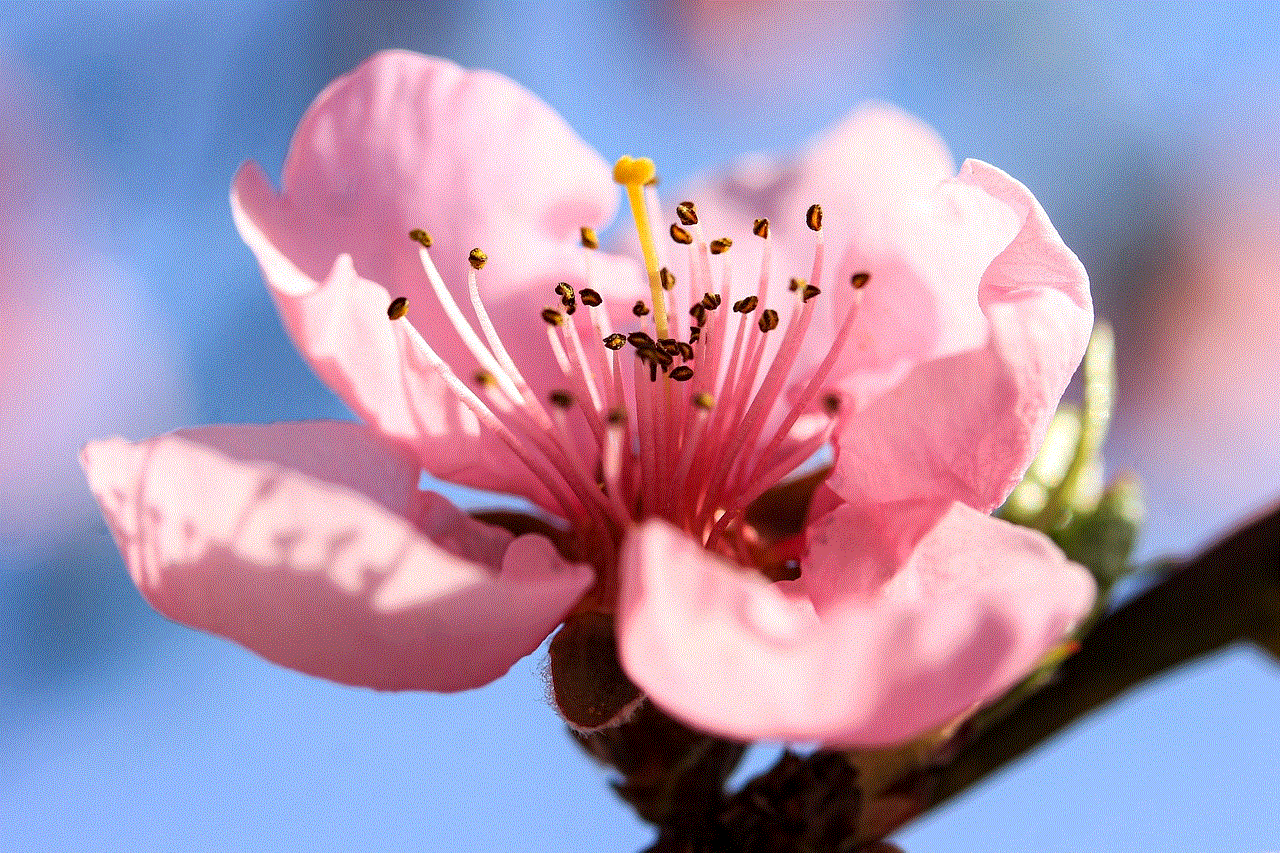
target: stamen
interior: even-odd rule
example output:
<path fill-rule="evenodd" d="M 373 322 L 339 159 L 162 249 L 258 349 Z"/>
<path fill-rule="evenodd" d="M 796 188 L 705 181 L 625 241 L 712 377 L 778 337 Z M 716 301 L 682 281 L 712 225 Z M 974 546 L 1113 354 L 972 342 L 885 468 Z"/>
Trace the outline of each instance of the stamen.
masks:
<path fill-rule="evenodd" d="M 866 272 L 860 272 L 852 275 L 851 282 L 854 289 L 862 289 L 869 282 L 870 274 Z"/>
<path fill-rule="evenodd" d="M 650 310 L 643 300 L 637 300 L 632 309 L 632 314 L 638 318 L 646 316 L 650 313 Z M 658 334 L 662 334 L 661 330 Z"/>
<path fill-rule="evenodd" d="M 718 255 L 728 251 L 734 242 L 728 237 L 713 239 L 709 244 L 709 249 L 712 255 Z"/>
<path fill-rule="evenodd" d="M 676 206 L 676 213 L 681 223 L 686 226 L 698 224 L 699 220 L 694 203 L 691 201 L 685 201 Z"/>
<path fill-rule="evenodd" d="M 402 296 L 392 300 L 387 310 L 388 317 L 392 320 L 399 320 L 406 316 L 408 307 L 408 299 Z"/>
<path fill-rule="evenodd" d="M 663 290 L 670 291 L 676 283 L 676 278 L 666 266 L 660 269 L 660 280 Z"/>
<path fill-rule="evenodd" d="M 595 250 L 599 248 L 599 242 L 595 231 L 591 228 L 584 226 L 580 228 L 580 239 L 582 247 L 589 250 Z"/>
<path fill-rule="evenodd" d="M 432 239 L 428 232 L 422 229 L 414 229 L 409 232 L 409 236 L 413 241 L 417 242 L 425 248 L 430 248 L 433 243 Z"/>
<path fill-rule="evenodd" d="M 770 224 L 768 218 L 759 218 L 754 221 L 752 230 L 754 235 L 766 240 L 769 236 L 769 228 Z"/>
<path fill-rule="evenodd" d="M 521 399 L 521 391 L 491 351 L 486 347 L 461 311 L 451 292 L 446 286 L 434 264 L 429 251 L 423 245 L 418 251 L 420 262 L 436 296 L 450 323 L 458 333 L 464 344 L 480 364 L 495 375 L 503 391 L 515 402 Z M 474 270 L 479 268 L 472 264 Z"/>
<path fill-rule="evenodd" d="M 560 312 L 553 308 L 548 307 L 541 310 L 541 318 L 551 326 L 560 326 L 565 322 L 565 318 Z"/>
<path fill-rule="evenodd" d="M 482 269 L 487 262 L 487 254 L 479 248 L 473 248 L 470 252 L 468 258 L 469 263 L 473 269 L 478 270 Z"/>
<path fill-rule="evenodd" d="M 670 371 L 669 376 L 676 381 L 686 381 L 694 377 L 694 370 L 686 365 L 680 365 Z"/>
<path fill-rule="evenodd" d="M 757 308 L 759 301 L 759 297 L 753 294 L 745 297 L 734 303 L 732 310 L 737 313 L 744 314 L 750 314 Z"/>
<path fill-rule="evenodd" d="M 767 333 L 777 328 L 779 324 L 779 318 L 775 309 L 766 309 L 762 312 L 758 321 L 758 325 L 761 331 Z"/>
<path fill-rule="evenodd" d="M 674 242 L 685 245 L 692 244 L 693 238 L 689 231 L 682 227 L 677 223 L 673 223 L 670 227 L 669 232 L 671 237 Z"/>
<path fill-rule="evenodd" d="M 621 349 L 627 343 L 627 338 L 620 333 L 613 333 L 603 339 L 603 343 L 608 349 L 616 351 Z"/>
<path fill-rule="evenodd" d="M 577 294 L 582 302 L 589 307 L 598 307 L 603 303 L 603 299 L 598 292 L 590 288 L 584 288 Z"/>

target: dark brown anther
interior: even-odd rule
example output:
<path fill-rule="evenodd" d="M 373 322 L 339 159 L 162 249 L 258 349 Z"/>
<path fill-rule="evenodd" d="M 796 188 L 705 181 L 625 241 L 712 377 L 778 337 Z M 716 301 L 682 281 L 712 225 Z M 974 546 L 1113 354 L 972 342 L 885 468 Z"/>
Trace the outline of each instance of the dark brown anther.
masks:
<path fill-rule="evenodd" d="M 691 201 L 684 201 L 677 205 L 676 212 L 681 224 L 685 226 L 690 226 L 698 224 L 699 220 L 694 203 Z"/>
<path fill-rule="evenodd" d="M 711 254 L 718 255 L 728 251 L 733 244 L 732 238 L 727 237 L 713 239 L 709 244 L 709 249 Z"/>
<path fill-rule="evenodd" d="M 563 299 L 573 299 L 575 296 L 574 288 L 566 282 L 558 282 L 553 291 Z"/>
<path fill-rule="evenodd" d="M 676 282 L 676 278 L 667 267 L 662 267 L 659 272 L 660 283 L 663 291 L 670 291 L 674 286 Z"/>
<path fill-rule="evenodd" d="M 705 325 L 706 319 L 706 313 L 707 309 L 700 302 L 694 304 L 689 311 L 690 315 L 693 316 L 698 326 Z"/>
<path fill-rule="evenodd" d="M 392 300 L 388 307 L 387 312 L 388 318 L 392 320 L 399 320 L 406 316 L 408 307 L 408 299 L 402 296 Z"/>
<path fill-rule="evenodd" d="M 714 310 L 722 304 L 722 298 L 720 294 L 712 293 L 705 293 L 699 303 L 707 310 Z"/>
<path fill-rule="evenodd" d="M 861 289 L 866 286 L 869 281 L 870 275 L 868 272 L 859 272 L 851 275 L 851 283 L 854 289 Z"/>
<path fill-rule="evenodd" d="M 761 314 L 758 321 L 758 325 L 761 331 L 766 333 L 777 328 L 779 321 L 778 315 L 776 311 L 772 309 L 765 309 Z"/>
<path fill-rule="evenodd" d="M 694 344 L 699 340 L 701 332 L 701 326 L 690 326 L 689 343 Z"/>
<path fill-rule="evenodd" d="M 647 346 L 638 349 L 637 353 L 641 360 L 661 365 L 664 369 L 670 366 L 674 361 L 673 357 L 661 349 L 655 346 Z"/>
<path fill-rule="evenodd" d="M 805 220 L 808 227 L 815 232 L 821 230 L 823 217 L 821 204 L 813 204 L 807 209 Z"/>
<path fill-rule="evenodd" d="M 576 313 L 577 307 L 576 300 L 568 299 L 562 299 L 562 304 L 564 305 L 566 314 L 571 316 Z"/>
<path fill-rule="evenodd" d="M 574 404 L 574 398 L 570 392 L 563 390 L 553 390 L 549 395 L 549 401 L 558 408 L 563 409 L 568 409 Z"/>
<path fill-rule="evenodd" d="M 563 325 L 564 321 L 564 317 L 560 312 L 553 308 L 548 307 L 543 309 L 541 313 L 542 319 L 550 325 L 557 326 Z"/>
<path fill-rule="evenodd" d="M 681 358 L 686 362 L 694 359 L 695 355 L 692 345 L 683 341 L 677 341 L 677 350 Z"/>
<path fill-rule="evenodd" d="M 476 383 L 482 387 L 489 388 L 496 386 L 497 382 L 496 378 L 490 371 L 483 369 L 478 369 L 474 376 Z"/>
<path fill-rule="evenodd" d="M 612 408 L 607 415 L 607 422 L 613 426 L 622 425 L 626 423 L 626 414 L 624 409 L 620 408 Z"/>
<path fill-rule="evenodd" d="M 603 339 L 603 343 L 608 349 L 616 351 L 621 349 L 627 343 L 627 338 L 619 333 L 613 333 Z"/>
<path fill-rule="evenodd" d="M 792 293 L 803 287 L 807 286 L 807 282 L 803 279 L 799 278 L 791 278 L 789 282 L 789 289 Z"/>
<path fill-rule="evenodd" d="M 423 229 L 414 229 L 409 232 L 410 239 L 426 248 L 430 248 L 433 243 L 432 239 L 428 232 Z"/>
<path fill-rule="evenodd" d="M 584 248 L 592 250 L 598 249 L 599 245 L 598 237 L 592 228 L 584 227 L 580 227 L 580 234 L 581 244 Z"/>
<path fill-rule="evenodd" d="M 656 341 L 657 347 L 673 357 L 679 354 L 679 343 L 676 339 L 670 338 L 661 338 Z"/>
<path fill-rule="evenodd" d="M 754 235 L 766 240 L 769 236 L 769 228 L 770 224 L 768 218 L 758 218 L 754 221 L 752 230 Z"/>
<path fill-rule="evenodd" d="M 823 408 L 828 415 L 834 415 L 839 411 L 840 405 L 840 399 L 838 395 L 834 393 L 829 393 L 823 397 Z"/>
<path fill-rule="evenodd" d="M 652 348 L 655 345 L 653 339 L 646 333 L 642 331 L 635 331 L 626 336 L 626 341 L 638 349 Z"/>
<path fill-rule="evenodd" d="M 685 245 L 690 245 L 693 241 L 692 235 L 684 228 L 677 223 L 673 223 L 670 228 L 670 237 L 677 243 Z"/>
<path fill-rule="evenodd" d="M 669 376 L 674 380 L 683 382 L 689 380 L 694 376 L 694 372 L 692 368 L 686 365 L 680 365 L 670 371 Z"/>
<path fill-rule="evenodd" d="M 756 295 L 749 295 L 734 303 L 732 310 L 737 313 L 744 314 L 748 314 L 754 311 L 758 306 L 759 300 Z"/>
<path fill-rule="evenodd" d="M 658 364 L 653 361 L 648 361 L 649 371 L 649 377 L 651 382 L 656 382 L 658 371 Z"/>
<path fill-rule="evenodd" d="M 803 289 L 802 294 L 802 301 L 807 302 L 811 299 L 820 294 L 821 292 L 819 288 L 811 284 L 807 284 Z"/>
<path fill-rule="evenodd" d="M 474 248 L 469 252 L 468 260 L 473 269 L 478 270 L 483 268 L 487 261 L 487 254 L 478 248 Z"/>
<path fill-rule="evenodd" d="M 577 294 L 583 303 L 589 307 L 597 307 L 601 305 L 603 301 L 599 293 L 593 289 L 589 288 L 584 288 Z"/>
<path fill-rule="evenodd" d="M 644 317 L 650 313 L 649 307 L 641 300 L 637 300 L 632 309 L 632 313 L 637 317 Z"/>
<path fill-rule="evenodd" d="M 714 407 L 714 397 L 709 393 L 704 391 L 693 394 L 692 401 L 695 406 L 705 411 Z"/>

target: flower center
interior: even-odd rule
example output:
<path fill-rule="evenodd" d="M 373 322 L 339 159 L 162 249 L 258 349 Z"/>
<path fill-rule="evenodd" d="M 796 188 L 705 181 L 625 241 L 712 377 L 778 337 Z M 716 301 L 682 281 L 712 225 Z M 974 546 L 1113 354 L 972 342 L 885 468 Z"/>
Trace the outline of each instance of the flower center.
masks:
<path fill-rule="evenodd" d="M 685 288 L 664 264 L 650 226 L 649 209 L 657 210 L 652 160 L 623 157 L 613 175 L 625 189 L 639 236 L 651 298 L 633 303 L 631 331 L 615 331 L 591 258 L 599 243 L 590 228 L 581 229 L 587 285 L 578 290 L 563 281 L 552 288 L 559 305 L 541 310 L 548 343 L 565 381 L 544 400 L 534 393 L 498 334 L 481 299 L 476 280 L 488 257 L 479 249 L 471 250 L 468 289 L 475 324 L 465 316 L 431 260 L 429 234 L 413 230 L 424 271 L 446 316 L 480 367 L 470 383 L 460 378 L 407 319 L 407 299 L 395 298 L 387 311 L 412 346 L 489 431 L 502 439 L 547 489 L 570 524 L 571 548 L 603 569 L 610 568 L 627 527 L 647 517 L 663 517 L 709 547 L 746 564 L 755 564 L 753 534 L 743 518 L 748 506 L 816 453 L 828 440 L 838 400 L 825 385 L 852 330 L 867 273 L 853 275 L 854 298 L 806 362 L 798 366 L 819 302 L 824 256 L 821 207 L 813 204 L 805 219 L 816 240 L 809 279 L 794 278 L 770 308 L 770 221 L 756 219 L 753 229 L 762 246 L 758 285 L 736 299 L 728 253 L 732 240 L 705 238 L 694 203 L 681 202 L 669 235 L 689 252 Z M 691 318 L 686 337 L 678 327 L 683 316 Z"/>

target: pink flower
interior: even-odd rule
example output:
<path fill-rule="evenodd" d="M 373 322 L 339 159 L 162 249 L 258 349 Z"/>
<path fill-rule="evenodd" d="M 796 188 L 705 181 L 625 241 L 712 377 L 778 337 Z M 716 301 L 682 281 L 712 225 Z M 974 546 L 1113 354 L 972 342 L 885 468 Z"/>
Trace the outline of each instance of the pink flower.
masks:
<path fill-rule="evenodd" d="M 987 517 L 1021 475 L 1083 350 L 1092 318 L 1085 274 L 1026 189 L 993 167 L 969 161 L 954 178 L 947 153 L 929 131 L 887 107 L 865 108 L 794 163 L 735 174 L 679 213 L 678 242 L 647 240 L 657 206 L 649 162 L 623 158 L 612 172 L 551 110 L 507 79 L 410 54 L 385 53 L 331 85 L 306 114 L 295 136 L 278 194 L 255 163 L 243 167 L 232 190 L 233 211 L 303 355 L 369 426 L 327 423 L 193 429 L 133 445 L 119 439 L 89 445 L 83 462 L 139 588 L 164 615 L 233 638 L 276 662 L 340 681 L 383 688 L 463 689 L 497 678 L 565 619 L 613 618 L 623 670 L 660 707 L 693 725 L 725 736 L 868 744 L 894 742 L 955 718 L 1008 689 L 1069 631 L 1094 600 L 1093 581 L 1041 535 Z M 526 497 L 551 521 L 511 523 L 521 536 L 472 518 L 416 486 L 420 467 L 445 480 Z M 618 179 L 637 215 L 646 263 L 576 245 L 616 212 Z M 828 442 L 836 448 L 832 474 L 818 490 L 771 491 Z M 802 517 L 814 493 L 802 535 L 784 531 L 783 515 Z M 708 239 L 703 227 L 732 229 L 733 245 Z M 788 512 L 758 514 L 795 494 Z"/>

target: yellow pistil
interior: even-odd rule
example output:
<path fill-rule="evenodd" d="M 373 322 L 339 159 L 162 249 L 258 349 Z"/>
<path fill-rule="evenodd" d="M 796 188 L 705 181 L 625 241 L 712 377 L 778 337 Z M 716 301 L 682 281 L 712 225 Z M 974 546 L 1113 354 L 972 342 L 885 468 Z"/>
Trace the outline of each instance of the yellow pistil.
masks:
<path fill-rule="evenodd" d="M 646 158 L 633 158 L 625 155 L 616 162 L 613 172 L 613 180 L 625 188 L 639 238 L 649 280 L 658 338 L 668 337 L 668 326 L 659 265 L 648 216 L 643 191 L 644 186 L 655 178 L 656 170 L 653 160 Z"/>

